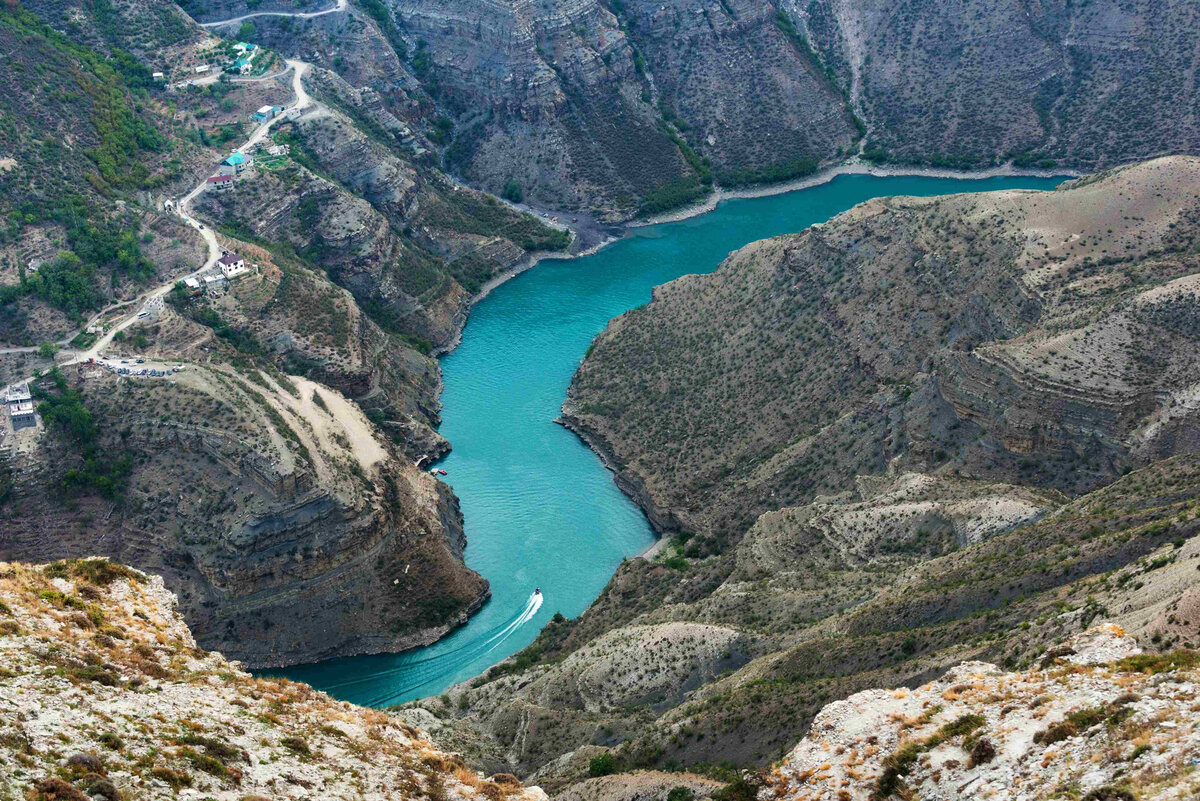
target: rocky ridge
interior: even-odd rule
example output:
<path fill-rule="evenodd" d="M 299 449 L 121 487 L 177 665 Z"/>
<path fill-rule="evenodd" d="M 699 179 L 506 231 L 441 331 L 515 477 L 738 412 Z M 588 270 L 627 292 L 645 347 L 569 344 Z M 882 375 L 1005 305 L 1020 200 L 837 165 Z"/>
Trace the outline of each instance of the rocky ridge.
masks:
<path fill-rule="evenodd" d="M 739 536 L 762 512 L 844 491 L 858 476 L 905 469 L 1039 486 L 1075 493 L 1100 486 L 1134 465 L 1191 449 L 1194 416 L 1182 399 L 1194 382 L 1194 278 L 1200 210 L 1194 200 L 1200 161 L 1168 157 L 1061 186 L 1057 192 L 1007 192 L 924 199 L 876 199 L 799 234 L 754 243 L 733 254 L 714 274 L 682 278 L 655 291 L 655 302 L 614 319 L 575 375 L 563 419 L 603 453 L 660 528 L 700 535 L 687 546 L 695 554 Z"/>
<path fill-rule="evenodd" d="M 545 801 L 546 795 L 536 787 L 524 788 L 510 775 L 486 780 L 469 770 L 458 757 L 437 749 L 421 732 L 384 713 L 339 702 L 304 685 L 276 679 L 256 679 L 218 653 L 198 648 L 162 580 L 105 560 L 82 559 L 39 566 L 0 562 L 0 783 L 6 796 L 62 801 L 199 798 L 235 801 L 251 798 L 422 799 Z"/>
<path fill-rule="evenodd" d="M 101 494 L 58 505 L 47 494 L 71 488 L 71 471 L 90 470 L 86 460 L 48 432 L 29 451 L 4 461 L 17 480 L 5 519 L 7 553 L 45 560 L 68 557 L 85 549 L 153 569 L 180 595 L 184 613 L 200 641 L 256 667 L 313 661 L 339 654 L 387 651 L 428 644 L 462 622 L 487 596 L 487 582 L 461 565 L 464 542 L 456 500 L 434 478 L 410 465 L 352 403 L 331 389 L 299 377 L 217 365 L 192 365 L 172 377 L 138 382 L 122 380 L 101 369 L 83 369 L 75 379 L 87 411 L 99 422 L 95 442 L 130 459 L 127 495 L 117 503 Z M 86 526 L 71 526 L 81 515 L 92 521 Z"/>
<path fill-rule="evenodd" d="M 1148 656 L 1117 626 L 1104 626 L 1076 635 L 1038 670 L 1006 672 L 988 663 L 966 661 L 934 681 L 912 689 L 866 690 L 825 707 L 814 720 L 810 732 L 773 772 L 759 798 L 865 800 L 913 792 L 928 798 L 977 797 L 1043 799 L 1074 793 L 1086 798 L 1188 798 L 1196 789 L 1189 770 L 1200 752 L 1200 734 L 1190 711 L 1197 702 L 1197 657 L 1193 651 Z"/>

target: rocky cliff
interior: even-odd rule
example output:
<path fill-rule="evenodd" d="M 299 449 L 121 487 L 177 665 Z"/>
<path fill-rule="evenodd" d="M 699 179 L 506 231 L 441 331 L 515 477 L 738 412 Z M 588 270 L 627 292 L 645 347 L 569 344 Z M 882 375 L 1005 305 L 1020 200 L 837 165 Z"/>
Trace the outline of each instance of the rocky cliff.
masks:
<path fill-rule="evenodd" d="M 335 391 L 302 378 L 219 364 L 206 368 L 194 364 L 172 377 L 140 381 L 122 380 L 99 368 L 80 370 L 77 388 L 47 395 L 51 404 L 78 393 L 83 413 L 96 422 L 89 442 L 48 420 L 49 431 L 24 438 L 21 450 L 6 457 L 6 469 L 15 479 L 4 515 L 5 554 L 44 561 L 86 551 L 110 556 L 159 572 L 180 597 L 183 612 L 200 642 L 256 667 L 307 662 L 342 654 L 400 650 L 431 642 L 459 623 L 487 597 L 487 582 L 461 565 L 464 542 L 456 499 L 441 484 L 400 457 L 359 409 Z M 92 455 L 99 448 L 124 467 L 106 473 Z"/>
<path fill-rule="evenodd" d="M 192 796 L 231 801 L 254 798 L 411 799 L 471 799 L 543 801 L 547 796 L 536 787 L 524 788 L 510 775 L 486 780 L 466 768 L 460 758 L 432 746 L 425 734 L 384 713 L 336 701 L 301 684 L 252 678 L 238 663 L 198 648 L 161 579 L 104 560 L 87 558 L 40 566 L 0 562 L 0 755 L 0 782 L 6 794 L 42 801 L 93 799 L 169 799 Z"/>
<path fill-rule="evenodd" d="M 785 799 L 876 799 L 918 793 L 923 797 L 1016 797 L 1047 799 L 1073 793 L 1091 799 L 1184 798 L 1193 790 L 1189 769 L 1200 750 L 1200 735 L 1188 710 L 1197 693 L 1197 653 L 1189 651 L 1147 655 L 1118 627 L 1105 625 L 1076 636 L 1037 670 L 1006 672 L 988 663 L 968 662 L 955 667 L 935 681 L 912 689 L 868 690 L 827 706 L 814 720 L 810 734 L 787 755 L 758 796 Z"/>
<path fill-rule="evenodd" d="M 713 182 L 725 186 L 785 180 L 860 151 L 873 160 L 970 168 L 1002 163 L 1094 169 L 1169 153 L 1197 153 L 1200 131 L 1188 110 L 1195 102 L 1196 11 L 1186 2 L 968 3 L 948 9 L 941 3 L 733 0 L 692 3 L 641 0 L 478 4 L 394 0 L 305 20 L 264 17 L 253 19 L 256 36 L 285 52 L 315 58 L 357 86 L 370 86 L 390 110 L 426 137 L 429 150 L 442 150 L 446 167 L 496 194 L 512 184 L 539 206 L 589 212 L 613 221 L 697 200 Z M 249 10 L 243 2 L 195 2 L 185 5 L 199 19 L 213 20 Z"/>

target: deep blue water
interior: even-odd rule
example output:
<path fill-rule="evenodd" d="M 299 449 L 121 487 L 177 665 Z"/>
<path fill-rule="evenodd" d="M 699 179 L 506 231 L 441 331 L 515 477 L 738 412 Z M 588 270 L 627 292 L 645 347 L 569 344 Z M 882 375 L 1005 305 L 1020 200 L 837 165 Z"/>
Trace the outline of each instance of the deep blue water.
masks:
<path fill-rule="evenodd" d="M 726 201 L 711 213 L 679 222 L 646 227 L 586 258 L 545 262 L 501 286 L 473 309 L 459 348 L 442 359 L 445 385 L 442 433 L 455 449 L 440 465 L 461 501 L 468 541 L 466 563 L 491 581 L 492 599 L 469 624 L 435 645 L 409 653 L 345 658 L 287 669 L 281 673 L 353 702 L 381 706 L 439 693 L 452 684 L 468 679 L 529 644 L 555 611 L 575 617 L 597 596 L 623 558 L 636 555 L 653 542 L 653 534 L 641 511 L 617 489 L 599 460 L 573 434 L 552 422 L 559 414 L 572 375 L 589 344 L 612 317 L 648 301 L 653 287 L 690 273 L 710 272 L 732 251 L 754 240 L 804 229 L 872 197 L 887 195 L 930 195 L 1015 188 L 1050 189 L 1062 179 L 1002 178 L 975 180 L 899 177 L 841 176 L 824 185 L 770 197 Z M 535 586 L 540 586 L 546 602 L 528 622 L 513 627 Z"/>

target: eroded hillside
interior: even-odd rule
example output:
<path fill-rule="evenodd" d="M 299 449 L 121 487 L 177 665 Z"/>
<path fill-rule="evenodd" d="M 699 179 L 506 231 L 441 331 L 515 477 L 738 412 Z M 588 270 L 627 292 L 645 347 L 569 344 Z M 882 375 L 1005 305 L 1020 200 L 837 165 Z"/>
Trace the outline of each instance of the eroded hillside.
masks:
<path fill-rule="evenodd" d="M 726 187 L 794 178 L 858 152 L 877 162 L 977 168 L 1000 163 L 1091 170 L 1169 153 L 1197 153 L 1200 137 L 1194 114 L 1197 11 L 1188 2 L 964 3 L 950 8 L 933 0 L 905 3 L 816 0 L 807 4 L 754 0 L 489 3 L 363 0 L 343 11 L 302 19 L 262 16 L 249 20 L 258 39 L 292 55 L 314 58 L 358 88 L 366 86 L 457 174 L 494 193 L 509 192 L 544 207 L 591 213 L 605 220 L 621 220 L 699 199 L 715 184 Z M 241 0 L 188 0 L 183 7 L 204 22 L 253 10 Z"/>
<path fill-rule="evenodd" d="M 488 781 L 467 769 L 459 757 L 439 750 L 421 732 L 384 713 L 336 701 L 299 683 L 254 678 L 220 654 L 199 649 L 161 580 L 98 558 L 39 566 L 0 562 L 0 754 L 0 783 L 6 793 L 32 799 L 170 799 L 189 794 L 227 801 L 250 798 L 423 799 L 476 799 L 530 801 L 547 798 L 537 787 L 523 788 L 511 775 Z"/>
<path fill-rule="evenodd" d="M 714 274 L 684 278 L 656 290 L 654 302 L 613 321 L 574 378 L 565 419 L 618 465 L 621 478 L 661 527 L 701 535 L 688 547 L 697 554 L 737 537 L 762 512 L 844 491 L 859 476 L 902 468 L 1045 487 L 1075 493 L 1101 486 L 1132 466 L 1192 449 L 1195 415 L 1186 399 L 1195 381 L 1197 237 L 1200 215 L 1194 191 L 1200 179 L 1200 160 L 1169 157 L 1042 192 L 1016 191 L 925 199 L 875 199 L 806 232 L 752 244 L 732 255 Z"/>
<path fill-rule="evenodd" d="M 195 363 L 168 377 L 128 379 L 99 366 L 80 368 L 73 380 L 48 378 L 36 385 L 48 429 L 5 462 L 13 483 L 5 515 L 6 553 L 43 561 L 85 552 L 108 555 L 159 572 L 180 596 L 184 614 L 201 642 L 257 667 L 310 661 L 338 654 L 397 650 L 432 641 L 458 623 L 487 596 L 486 582 L 461 566 L 463 539 L 457 502 L 441 483 L 408 463 L 354 405 L 334 390 L 299 377 L 218 363 L 205 368 Z M 65 422 L 83 417 L 88 425 Z"/>
<path fill-rule="evenodd" d="M 1069 184 L 1057 191 L 874 200 L 801 234 L 756 243 L 732 255 L 717 272 L 661 286 L 652 302 L 613 321 L 580 367 L 567 404 L 568 421 L 607 456 L 620 484 L 645 506 L 667 538 L 654 556 L 625 562 L 600 597 L 579 619 L 552 621 L 529 649 L 450 693 L 448 736 L 491 765 L 510 765 L 553 788 L 580 781 L 606 753 L 617 770 L 684 767 L 730 781 L 720 763 L 763 767 L 782 757 L 825 703 L 874 686 L 921 685 L 965 659 L 1030 666 L 1067 638 L 1102 620 L 1120 623 L 1148 650 L 1195 646 L 1196 462 L 1189 388 L 1194 384 L 1194 292 L 1197 161 L 1167 158 Z"/>

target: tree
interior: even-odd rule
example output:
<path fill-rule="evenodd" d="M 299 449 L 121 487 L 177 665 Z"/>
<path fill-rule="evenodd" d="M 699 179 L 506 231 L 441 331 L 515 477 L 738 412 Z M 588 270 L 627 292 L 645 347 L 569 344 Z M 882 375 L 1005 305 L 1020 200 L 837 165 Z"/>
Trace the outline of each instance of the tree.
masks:
<path fill-rule="evenodd" d="M 55 354 L 59 351 L 59 346 L 52 342 L 44 342 L 39 345 L 38 350 L 40 358 L 48 359 L 53 358 Z"/>
<path fill-rule="evenodd" d="M 589 762 L 589 775 L 593 777 L 605 776 L 614 773 L 616 770 L 615 759 L 611 753 L 607 752 L 591 758 Z"/>
<path fill-rule="evenodd" d="M 501 196 L 505 199 L 515 203 L 519 203 L 523 201 L 523 191 L 519 182 L 515 178 L 510 178 L 506 183 L 502 192 Z"/>
<path fill-rule="evenodd" d="M 255 38 L 256 34 L 256 30 L 254 25 L 251 21 L 246 21 L 241 24 L 238 33 L 238 40 L 248 42 Z"/>

